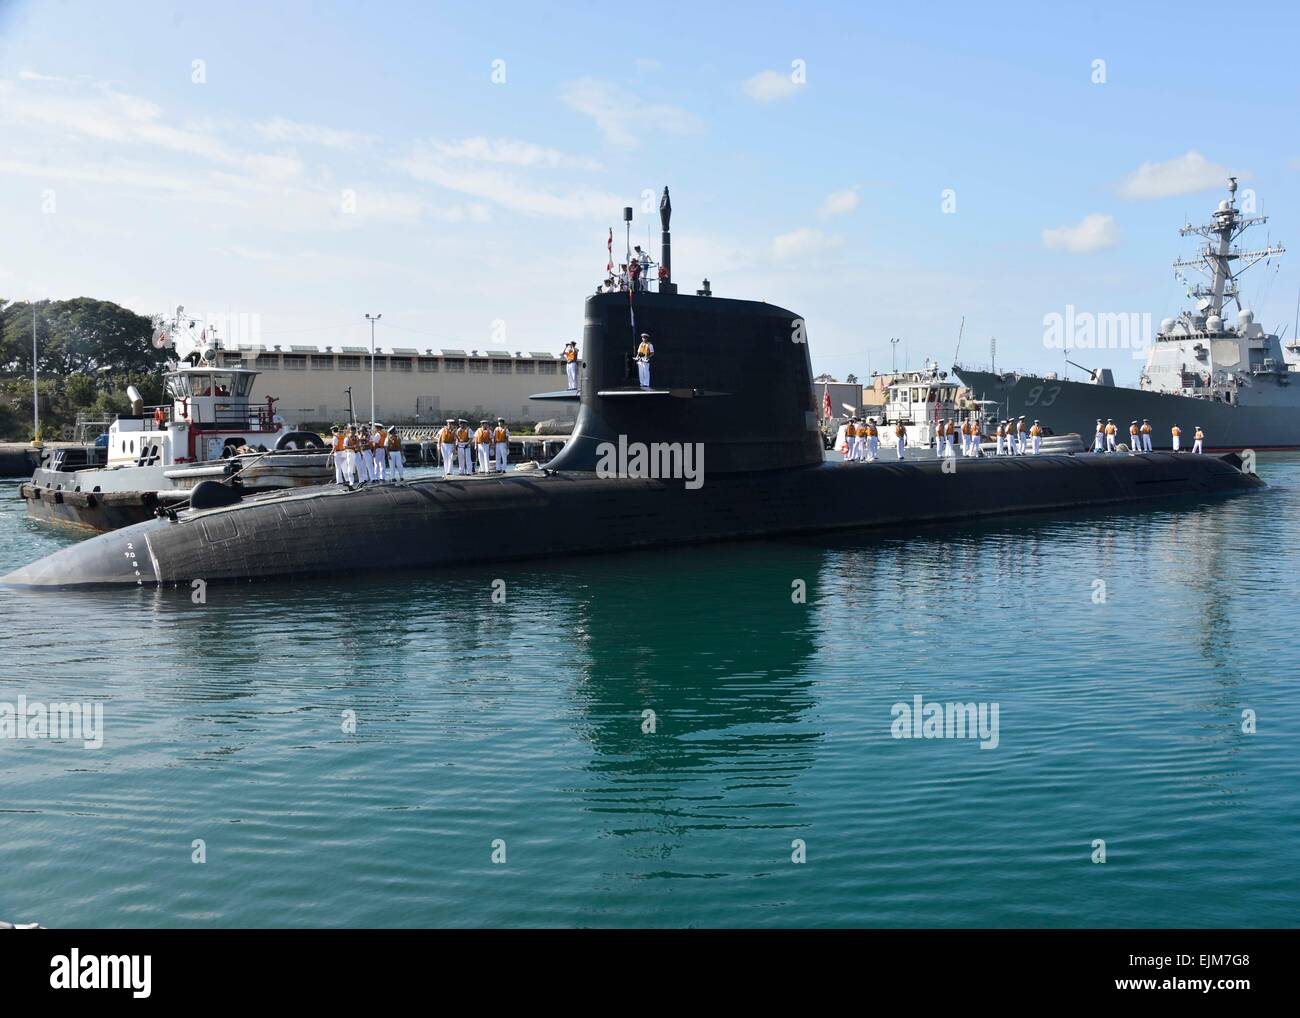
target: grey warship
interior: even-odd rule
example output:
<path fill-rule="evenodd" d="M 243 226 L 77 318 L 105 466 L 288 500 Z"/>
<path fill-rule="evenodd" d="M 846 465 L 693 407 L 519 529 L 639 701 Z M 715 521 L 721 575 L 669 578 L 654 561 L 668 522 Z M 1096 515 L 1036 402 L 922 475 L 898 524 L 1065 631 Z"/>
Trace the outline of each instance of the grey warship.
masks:
<path fill-rule="evenodd" d="M 662 261 L 657 288 L 597 294 L 586 299 L 580 388 L 536 396 L 581 404 L 570 442 L 545 470 L 437 478 L 355 489 L 324 486 L 242 498 L 232 492 L 175 514 L 88 539 L 0 578 L 0 583 L 29 587 L 153 586 L 318 576 L 763 538 L 862 528 L 920 524 L 1181 498 L 1201 499 L 1256 490 L 1264 483 L 1227 458 L 1159 453 L 1132 456 L 1058 455 L 919 462 L 829 463 L 824 460 L 804 318 L 772 304 L 713 296 L 707 286 L 693 295 L 678 293 L 672 276 L 667 189 L 661 207 Z M 699 483 L 660 470 L 604 469 L 612 449 L 667 450 L 661 464 L 688 446 L 698 451 Z M 641 385 L 633 355 L 639 333 L 650 333 L 656 350 L 649 385 Z"/>
<path fill-rule="evenodd" d="M 1237 179 L 1229 177 L 1227 198 L 1220 201 L 1208 224 L 1182 226 L 1181 236 L 1199 235 L 1206 242 L 1193 258 L 1175 260 L 1175 270 L 1196 269 L 1204 280 L 1188 288 L 1195 305 L 1161 322 L 1136 388 L 1115 386 L 1110 370 L 1091 370 L 1088 382 L 955 365 L 953 370 L 978 398 L 997 402 L 1006 417 L 1040 418 L 1059 432 L 1076 431 L 1090 439 L 1097 419 L 1113 419 L 1126 436 L 1130 420 L 1150 420 L 1155 448 L 1171 448 L 1171 427 L 1178 425 L 1186 437 L 1196 426 L 1204 429 L 1208 451 L 1281 450 L 1300 448 L 1300 336 L 1285 342 L 1262 327 L 1241 301 L 1238 279 L 1251 266 L 1285 252 L 1277 245 L 1247 251 L 1236 243 L 1247 230 L 1268 220 L 1264 215 L 1248 215 L 1236 204 Z M 1236 309 L 1235 323 L 1228 323 L 1223 314 L 1230 304 Z"/>

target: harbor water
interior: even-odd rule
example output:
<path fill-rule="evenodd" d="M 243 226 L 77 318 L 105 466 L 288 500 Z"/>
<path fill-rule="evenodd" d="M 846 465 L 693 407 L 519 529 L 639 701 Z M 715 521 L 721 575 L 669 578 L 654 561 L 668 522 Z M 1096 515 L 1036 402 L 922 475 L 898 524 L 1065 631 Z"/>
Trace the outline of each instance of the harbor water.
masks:
<path fill-rule="evenodd" d="M 1241 497 L 881 532 L 365 577 L 183 589 L 40 593 L 2 589 L 2 705 L 84 703 L 102 706 L 102 746 L 33 736 L 0 738 L 0 918 L 69 926 L 1295 926 L 1300 915 L 1300 728 L 1295 606 L 1300 603 L 1300 455 L 1260 457 L 1267 492 Z M 0 574 L 74 540 L 25 520 L 15 481 L 0 482 Z M 978 704 L 996 728 L 971 737 L 918 738 L 895 718 L 919 702 Z"/>

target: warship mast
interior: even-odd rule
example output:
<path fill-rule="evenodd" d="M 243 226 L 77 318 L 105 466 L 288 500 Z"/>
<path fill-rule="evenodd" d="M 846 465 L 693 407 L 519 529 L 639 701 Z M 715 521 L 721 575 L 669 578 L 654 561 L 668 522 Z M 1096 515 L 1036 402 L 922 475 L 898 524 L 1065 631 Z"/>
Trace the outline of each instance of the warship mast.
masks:
<path fill-rule="evenodd" d="M 1221 316 L 1225 300 L 1236 303 L 1238 310 L 1242 308 L 1237 280 L 1241 274 L 1263 258 L 1284 253 L 1285 247 L 1274 245 L 1246 252 L 1232 245 L 1250 227 L 1268 221 L 1264 215 L 1245 216 L 1236 204 L 1237 178 L 1230 176 L 1228 186 L 1229 198 L 1219 202 L 1211 223 L 1195 226 L 1188 224 L 1180 229 L 1180 236 L 1199 235 L 1208 242 L 1197 257 L 1175 260 L 1174 269 L 1194 268 L 1209 276 L 1209 283 L 1196 286 L 1189 295 L 1198 299 L 1197 311 L 1205 316 Z M 1243 262 L 1235 271 L 1231 264 L 1235 261 Z"/>

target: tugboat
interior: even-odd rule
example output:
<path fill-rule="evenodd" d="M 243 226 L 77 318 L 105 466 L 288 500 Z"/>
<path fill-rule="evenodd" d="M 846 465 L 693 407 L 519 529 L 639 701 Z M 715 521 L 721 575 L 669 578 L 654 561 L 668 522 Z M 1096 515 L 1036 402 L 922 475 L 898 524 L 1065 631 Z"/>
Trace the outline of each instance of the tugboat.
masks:
<path fill-rule="evenodd" d="M 881 458 L 894 459 L 894 428 L 900 424 L 905 428 L 907 449 L 914 450 L 935 448 L 937 424 L 951 420 L 958 429 L 963 424 L 975 424 L 986 437 L 995 428 L 1001 406 L 996 401 L 973 399 L 962 395 L 963 386 L 928 359 L 924 370 L 897 373 L 888 386 L 879 424 L 882 436 Z M 1044 426 L 1045 437 L 1042 446 L 1043 453 L 1071 453 L 1084 451 L 1085 446 L 1079 434 L 1058 435 L 1049 426 Z M 845 450 L 845 425 L 839 425 L 834 448 L 842 454 Z M 997 443 L 987 440 L 981 443 L 981 454 L 993 455 Z"/>
<path fill-rule="evenodd" d="M 1200 500 L 1258 490 L 1265 484 L 1234 457 L 1154 453 L 1130 456 L 1040 455 L 952 460 L 836 464 L 825 462 L 804 317 L 767 302 L 716 297 L 707 285 L 692 295 L 678 292 L 671 275 L 667 193 L 660 207 L 663 252 L 656 293 L 643 286 L 586 298 L 579 387 L 532 397 L 579 404 L 574 432 L 563 449 L 543 470 L 427 478 L 351 489 L 333 484 L 244 498 L 223 487 L 224 505 L 205 499 L 185 510 L 72 545 L 0 578 L 0 584 L 24 587 L 146 587 L 369 573 L 500 560 L 606 553 L 680 545 L 946 522 L 968 525 L 974 518 L 1187 499 Z"/>
<path fill-rule="evenodd" d="M 1009 416 L 1051 418 L 1059 427 L 1091 436 L 1097 419 L 1112 419 L 1125 430 L 1131 420 L 1147 420 L 1152 424 L 1154 449 L 1171 449 L 1171 428 L 1177 424 L 1188 435 L 1197 427 L 1205 430 L 1205 451 L 1279 450 L 1300 448 L 1300 336 L 1284 344 L 1278 335 L 1267 332 L 1241 300 L 1238 279 L 1250 267 L 1286 253 L 1279 244 L 1246 251 L 1236 241 L 1249 229 L 1268 221 L 1264 215 L 1249 215 L 1236 204 L 1237 178 L 1228 178 L 1227 198 L 1220 201 L 1208 224 L 1182 226 L 1181 236 L 1200 236 L 1205 242 L 1195 256 L 1173 262 L 1177 278 L 1186 284 L 1195 306 L 1163 321 L 1149 348 L 1138 388 L 1116 386 L 1110 369 L 1088 370 L 1089 381 L 954 366 L 954 371 L 975 394 L 1005 406 Z M 1181 273 L 1184 268 L 1201 271 L 1205 280 L 1193 286 Z M 1095 345 L 1123 345 L 1112 341 L 1131 338 L 1094 336 Z M 1236 306 L 1236 323 L 1229 325 L 1224 316 L 1229 304 Z M 1072 345 L 1078 322 L 1065 329 L 1067 349 Z"/>
<path fill-rule="evenodd" d="M 119 415 L 108 428 L 106 465 L 87 468 L 64 460 L 63 450 L 52 450 L 49 459 L 19 490 L 31 519 L 87 530 L 106 531 L 136 523 L 187 505 L 196 484 L 214 480 L 246 493 L 325 483 L 334 478 L 332 459 L 318 435 L 291 429 L 275 411 L 273 396 L 254 404 L 250 396 L 258 371 L 222 364 L 222 347 L 214 329 L 203 329 L 179 307 L 170 321 L 156 320 L 153 342 L 158 349 L 173 349 L 175 356 L 164 376 L 164 390 L 171 403 L 147 407 L 135 386 L 127 388 L 131 412 Z"/>

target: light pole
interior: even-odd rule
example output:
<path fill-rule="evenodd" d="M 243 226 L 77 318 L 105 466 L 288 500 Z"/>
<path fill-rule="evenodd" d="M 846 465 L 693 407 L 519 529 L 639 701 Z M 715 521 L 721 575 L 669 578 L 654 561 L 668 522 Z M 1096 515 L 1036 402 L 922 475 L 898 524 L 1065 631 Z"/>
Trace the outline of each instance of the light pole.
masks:
<path fill-rule="evenodd" d="M 32 300 L 32 351 L 33 393 L 33 440 L 39 440 L 39 414 L 38 391 L 37 342 L 37 304 Z"/>
<path fill-rule="evenodd" d="M 371 332 L 371 348 L 370 397 L 371 412 L 370 419 L 372 424 L 375 420 L 375 358 L 376 354 L 375 345 L 375 324 L 382 317 L 382 313 L 373 315 L 366 313 L 365 318 L 370 322 Z"/>
<path fill-rule="evenodd" d="M 891 348 L 891 374 L 896 374 L 896 353 L 897 345 L 901 340 L 898 338 L 890 338 Z"/>

